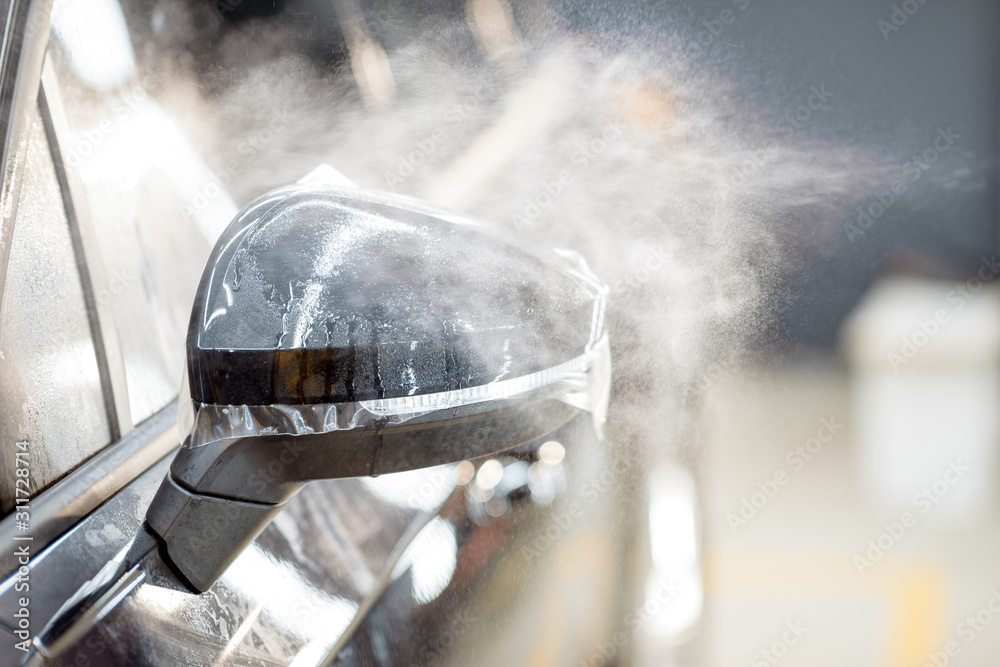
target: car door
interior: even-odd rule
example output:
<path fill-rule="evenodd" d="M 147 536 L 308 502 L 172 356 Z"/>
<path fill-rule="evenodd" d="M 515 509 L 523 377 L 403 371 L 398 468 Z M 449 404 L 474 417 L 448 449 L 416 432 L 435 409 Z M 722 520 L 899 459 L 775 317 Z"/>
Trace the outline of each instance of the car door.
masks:
<path fill-rule="evenodd" d="M 0 268 L 2 397 L 0 401 L 1 543 L 0 625 L 6 638 L 2 662 L 16 665 L 25 657 L 26 639 L 37 635 L 68 599 L 127 548 L 182 436 L 175 426 L 184 341 L 193 293 L 211 245 L 237 208 L 160 97 L 174 82 L 166 61 L 177 54 L 156 47 L 163 6 L 140 2 L 119 6 L 115 0 L 73 0 L 56 5 L 15 2 L 6 29 L 2 87 L 6 108 Z M 132 575 L 100 617 L 88 618 L 51 649 L 54 664 L 429 664 L 572 664 L 590 657 L 622 621 L 614 613 L 626 569 L 611 530 L 627 527 L 615 513 L 616 480 L 608 450 L 587 419 L 579 420 L 506 456 L 379 478 L 316 483 L 297 496 L 208 593 L 195 596 L 179 588 L 168 570 L 154 559 Z"/>

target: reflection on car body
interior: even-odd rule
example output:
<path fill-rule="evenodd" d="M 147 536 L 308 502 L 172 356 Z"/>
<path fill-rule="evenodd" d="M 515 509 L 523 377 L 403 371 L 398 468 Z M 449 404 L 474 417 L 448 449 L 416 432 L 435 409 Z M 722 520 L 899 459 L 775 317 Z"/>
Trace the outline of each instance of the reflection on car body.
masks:
<path fill-rule="evenodd" d="M 552 664 L 591 658 L 596 641 L 613 636 L 629 576 L 621 533 L 635 530 L 633 520 L 623 520 L 614 485 L 603 481 L 615 457 L 588 412 L 516 449 L 440 467 L 362 479 L 319 481 L 304 487 L 203 594 L 192 595 L 164 551 L 152 553 L 114 582 L 111 593 L 81 616 L 67 614 L 75 602 L 101 587 L 124 559 L 183 434 L 176 429 L 176 386 L 192 297 L 211 246 L 237 211 L 227 193 L 204 191 L 212 172 L 153 95 L 164 83 L 161 65 L 135 46 L 164 20 L 152 4 L 95 2 L 56 7 L 49 34 L 44 3 L 15 3 L 6 33 L 25 40 L 4 52 L 3 93 L 12 101 L 6 126 L 4 206 L 15 211 L 13 225 L 3 225 L 3 313 L 11 321 L 2 334 L 4 377 L 2 416 L 4 466 L 14 442 L 30 442 L 32 461 L 29 575 L 20 575 L 17 552 L 4 553 L 0 621 L 12 651 L 2 651 L 4 664 L 17 664 L 29 654 L 34 663 L 73 665 L 148 664 Z M 18 534 L 14 490 L 3 487 L 0 535 L 10 545 Z M 45 418 L 24 421 L 20 405 Z M 31 612 L 25 628 L 16 614 L 22 607 Z M 31 281 L 47 274 L 59 287 Z M 48 625 L 48 643 L 35 639 Z"/>

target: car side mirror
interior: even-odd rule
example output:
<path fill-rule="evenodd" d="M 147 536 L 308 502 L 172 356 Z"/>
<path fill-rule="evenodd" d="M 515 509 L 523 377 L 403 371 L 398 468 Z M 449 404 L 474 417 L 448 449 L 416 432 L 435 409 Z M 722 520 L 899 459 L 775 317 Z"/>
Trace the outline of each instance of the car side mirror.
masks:
<path fill-rule="evenodd" d="M 606 289 L 572 253 L 538 250 L 495 228 L 414 201 L 347 188 L 301 184 L 270 192 L 248 205 L 221 235 L 209 259 L 195 299 L 187 341 L 187 380 L 191 402 L 182 408 L 189 431 L 146 515 L 146 526 L 162 544 L 160 552 L 193 591 L 206 591 L 294 494 L 309 480 L 378 475 L 476 458 L 516 447 L 554 431 L 584 408 L 600 416 L 607 399 L 610 365 L 603 321 Z"/>

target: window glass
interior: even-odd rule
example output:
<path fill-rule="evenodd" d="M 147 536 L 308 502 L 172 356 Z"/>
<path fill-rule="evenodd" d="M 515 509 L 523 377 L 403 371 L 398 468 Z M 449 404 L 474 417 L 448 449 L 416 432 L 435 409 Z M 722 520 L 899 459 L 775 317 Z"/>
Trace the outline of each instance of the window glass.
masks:
<path fill-rule="evenodd" d="M 97 361 L 65 209 L 38 107 L 33 109 L 0 312 L 0 374 L 3 390 L 0 394 L 0 437 L 3 443 L 0 464 L 0 512 L 7 514 L 14 504 L 16 472 L 16 451 L 26 451 L 31 495 L 54 482 L 109 442 L 110 435 Z"/>
<path fill-rule="evenodd" d="M 195 290 L 216 235 L 235 213 L 235 207 L 172 118 L 156 102 L 153 94 L 165 84 L 164 76 L 143 60 L 133 46 L 143 45 L 143 35 L 129 34 L 130 24 L 150 25 L 150 19 L 127 21 L 116 0 L 77 0 L 55 6 L 48 58 L 56 76 L 68 127 L 60 128 L 59 142 L 67 167 L 78 175 L 85 195 L 76 199 L 82 224 L 92 224 L 99 246 L 107 285 L 95 285 L 96 299 L 113 313 L 125 370 L 132 423 L 140 422 L 174 399 L 180 384 L 186 332 Z"/>

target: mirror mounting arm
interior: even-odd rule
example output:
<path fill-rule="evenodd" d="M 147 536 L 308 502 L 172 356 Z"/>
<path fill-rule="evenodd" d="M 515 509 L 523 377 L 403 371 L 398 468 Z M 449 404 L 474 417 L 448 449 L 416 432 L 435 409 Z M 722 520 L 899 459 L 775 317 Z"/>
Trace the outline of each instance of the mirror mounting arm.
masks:
<path fill-rule="evenodd" d="M 206 591 L 284 506 L 287 501 L 275 504 L 251 502 L 202 494 L 193 491 L 180 484 L 171 472 L 165 477 L 146 515 L 146 524 L 164 545 L 161 554 L 178 577 L 192 592 L 198 593 Z"/>
<path fill-rule="evenodd" d="M 380 428 L 297 435 L 271 435 L 223 439 L 193 448 L 188 440 L 176 456 L 147 512 L 146 525 L 160 538 L 170 564 L 191 590 L 204 593 L 307 481 L 387 474 L 480 457 L 516 447 L 561 427 L 579 411 L 554 397 L 481 403 L 453 409 L 451 423 L 397 424 Z"/>

